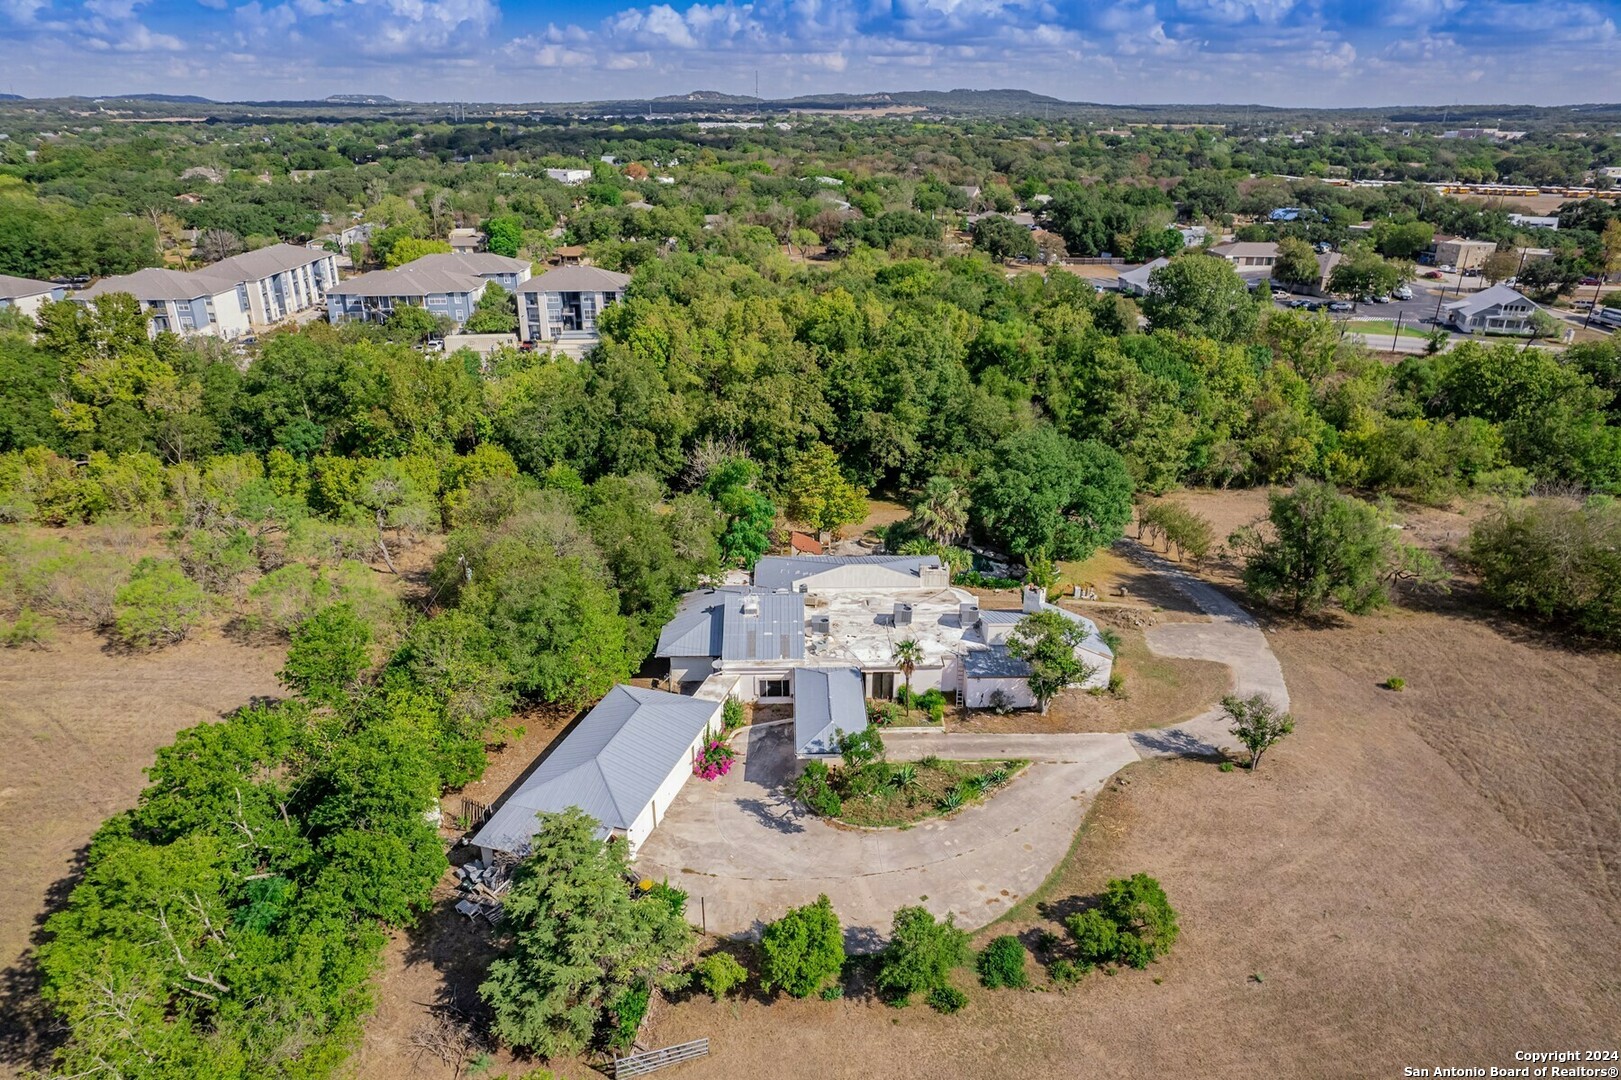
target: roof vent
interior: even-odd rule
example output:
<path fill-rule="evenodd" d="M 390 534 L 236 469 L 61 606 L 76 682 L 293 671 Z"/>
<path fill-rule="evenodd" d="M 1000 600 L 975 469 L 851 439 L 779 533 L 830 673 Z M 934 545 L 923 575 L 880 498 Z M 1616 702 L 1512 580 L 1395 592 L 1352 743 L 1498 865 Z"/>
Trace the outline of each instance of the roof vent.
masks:
<path fill-rule="evenodd" d="M 741 613 L 745 616 L 758 616 L 760 608 L 759 597 L 755 594 L 744 594 L 741 605 Z"/>
<path fill-rule="evenodd" d="M 897 602 L 894 607 L 893 616 L 893 626 L 910 626 L 913 621 L 913 606 L 908 603 Z"/>

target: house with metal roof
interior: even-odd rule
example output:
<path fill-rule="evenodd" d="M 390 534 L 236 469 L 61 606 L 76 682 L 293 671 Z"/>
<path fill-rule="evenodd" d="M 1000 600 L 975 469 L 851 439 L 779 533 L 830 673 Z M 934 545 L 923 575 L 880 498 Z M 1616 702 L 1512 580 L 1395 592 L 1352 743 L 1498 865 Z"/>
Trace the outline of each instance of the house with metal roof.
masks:
<path fill-rule="evenodd" d="M 604 309 L 619 300 L 631 280 L 630 276 L 590 266 L 559 266 L 523 284 L 518 290 L 519 333 L 522 341 L 546 344 L 575 356 L 581 355 L 598 342 L 597 317 Z"/>
<path fill-rule="evenodd" d="M 1510 286 L 1499 283 L 1462 300 L 1444 305 L 1446 321 L 1456 329 L 1473 333 L 1528 334 L 1532 331 L 1531 320 L 1533 313 L 1540 310 L 1536 304 Z"/>
<path fill-rule="evenodd" d="M 1026 684 L 1028 668 L 1014 671 L 1006 640 L 1026 615 L 1050 609 L 1075 622 L 1085 631 L 1076 654 L 1091 671 L 1083 686 L 1107 685 L 1114 657 L 1090 619 L 1048 603 L 1040 590 L 1028 590 L 1021 610 L 982 610 L 974 595 L 949 585 L 949 569 L 933 556 L 763 557 L 756 566 L 754 586 L 706 590 L 689 594 L 661 634 L 654 654 L 668 662 L 671 688 L 689 689 L 724 679 L 727 693 L 747 702 L 794 702 L 796 714 L 806 701 L 821 731 L 826 671 L 849 672 L 861 699 L 892 700 L 907 678 L 895 656 L 900 641 L 911 641 L 918 649 L 909 679 L 914 693 L 937 689 L 970 707 L 988 707 L 996 690 L 1008 691 L 1013 708 L 1035 704 Z M 808 672 L 813 684 L 801 688 Z"/>
<path fill-rule="evenodd" d="M 794 740 L 797 753 L 803 757 L 831 756 L 839 753 L 839 736 L 846 733 L 853 734 L 865 730 L 868 720 L 862 675 L 855 667 L 803 668 L 796 673 L 794 681 Z"/>
<path fill-rule="evenodd" d="M 758 589 L 806 592 L 851 589 L 866 591 L 947 587 L 951 583 L 949 570 L 937 555 L 904 556 L 900 555 L 827 556 L 796 555 L 761 557 L 754 568 L 754 585 Z"/>
<path fill-rule="evenodd" d="M 1146 296 L 1149 290 L 1150 277 L 1155 271 L 1169 264 L 1169 259 L 1160 257 L 1133 269 L 1123 272 L 1116 277 L 1117 288 L 1124 295 Z"/>
<path fill-rule="evenodd" d="M 65 287 L 48 282 L 0 274 L 0 309 L 14 308 L 31 317 L 37 316 L 39 308 L 46 300 L 61 300 L 66 292 Z"/>
<path fill-rule="evenodd" d="M 529 854 L 538 814 L 578 807 L 600 822 L 599 837 L 624 839 L 632 855 L 649 835 L 692 774 L 693 763 L 708 738 L 721 729 L 722 702 L 618 684 L 551 749 L 516 789 L 510 792 L 472 839 L 488 864 L 499 852 L 522 858 Z"/>

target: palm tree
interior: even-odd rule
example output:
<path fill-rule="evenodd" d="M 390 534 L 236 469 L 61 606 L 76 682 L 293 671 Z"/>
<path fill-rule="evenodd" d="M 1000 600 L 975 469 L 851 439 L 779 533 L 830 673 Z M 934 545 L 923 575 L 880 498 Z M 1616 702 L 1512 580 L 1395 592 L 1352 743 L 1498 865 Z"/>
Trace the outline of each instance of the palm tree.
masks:
<path fill-rule="evenodd" d="M 947 476 L 934 476 L 926 482 L 913 509 L 913 516 L 920 532 L 931 541 L 944 545 L 952 545 L 964 535 L 968 520 L 967 500 L 958 485 Z"/>
<path fill-rule="evenodd" d="M 903 674 L 906 693 L 904 702 L 908 716 L 912 699 L 911 680 L 916 666 L 923 658 L 923 651 L 920 644 L 914 639 L 909 638 L 894 644 L 893 655 Z"/>

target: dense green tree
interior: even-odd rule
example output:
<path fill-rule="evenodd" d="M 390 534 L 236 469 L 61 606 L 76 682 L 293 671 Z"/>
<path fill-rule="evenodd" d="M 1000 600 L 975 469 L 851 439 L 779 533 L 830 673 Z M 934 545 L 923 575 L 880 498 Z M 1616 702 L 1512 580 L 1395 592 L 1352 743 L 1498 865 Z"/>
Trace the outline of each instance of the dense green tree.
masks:
<path fill-rule="evenodd" d="M 463 328 L 466 333 L 513 334 L 519 329 L 515 298 L 498 284 L 491 282 L 485 286 L 484 291 Z"/>
<path fill-rule="evenodd" d="M 795 997 L 808 997 L 818 992 L 838 977 L 845 960 L 845 949 L 841 929 L 828 897 L 824 894 L 811 904 L 791 909 L 777 920 L 767 924 L 762 931 L 759 947 L 763 990 L 767 992 L 780 989 Z"/>
<path fill-rule="evenodd" d="M 974 246 L 988 254 L 993 260 L 1002 261 L 1018 258 L 1034 259 L 1037 254 L 1037 245 L 1029 229 L 1002 215 L 984 215 L 975 222 L 972 228 Z"/>
<path fill-rule="evenodd" d="M 354 688 L 359 678 L 370 666 L 371 629 L 348 604 L 337 603 L 316 612 L 293 629 L 286 662 L 278 675 L 281 682 L 316 703 L 335 704 Z"/>
<path fill-rule="evenodd" d="M 880 993 L 903 1002 L 915 993 L 928 991 L 946 985 L 952 971 L 966 962 L 968 955 L 968 933 L 956 926 L 953 915 L 937 920 L 925 907 L 909 905 L 895 912 L 889 941 L 880 954 L 875 984 Z"/>
<path fill-rule="evenodd" d="M 549 1057 L 583 1050 L 603 1019 L 604 1011 L 627 990 L 652 984 L 672 989 L 684 983 L 695 935 L 685 918 L 656 896 L 633 897 L 625 844 L 597 839 L 598 823 L 580 810 L 572 809 L 559 814 L 539 814 L 530 854 L 515 871 L 511 888 L 503 899 L 503 954 L 492 963 L 479 995 L 494 1014 L 492 1029 L 505 1043 Z"/>
<path fill-rule="evenodd" d="M 1031 670 L 1026 680 L 1041 712 L 1045 713 L 1052 699 L 1067 687 L 1083 682 L 1096 671 L 1077 657 L 1076 650 L 1087 636 L 1080 624 L 1057 611 L 1051 609 L 1023 616 L 1008 639 L 1008 649 L 1011 655 L 1025 662 Z"/>
<path fill-rule="evenodd" d="M 825 445 L 819 444 L 803 454 L 793 463 L 785 482 L 788 515 L 815 530 L 830 532 L 843 525 L 859 522 L 865 518 L 867 511 L 866 493 L 846 479 L 832 450 Z"/>
<path fill-rule="evenodd" d="M 1025 558 L 1039 551 L 1058 559 L 1080 559 L 1122 536 L 1131 514 L 1132 481 L 1119 455 L 1095 441 L 1077 442 L 1047 427 L 1036 427 L 1010 436 L 996 445 L 991 460 L 976 482 L 973 504 L 975 519 L 986 534 L 1013 554 Z"/>
<path fill-rule="evenodd" d="M 1150 274 L 1149 292 L 1142 301 L 1144 313 L 1153 329 L 1165 329 L 1215 338 L 1220 341 L 1235 341 L 1249 335 L 1256 323 L 1260 309 L 1246 284 L 1227 260 L 1198 253 L 1186 253 Z"/>

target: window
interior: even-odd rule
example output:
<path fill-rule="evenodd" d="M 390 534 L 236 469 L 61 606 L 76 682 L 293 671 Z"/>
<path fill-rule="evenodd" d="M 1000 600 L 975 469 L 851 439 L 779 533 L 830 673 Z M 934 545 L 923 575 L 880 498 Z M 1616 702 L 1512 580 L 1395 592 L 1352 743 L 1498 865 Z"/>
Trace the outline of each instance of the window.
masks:
<path fill-rule="evenodd" d="M 895 672 L 874 672 L 869 675 L 869 697 L 880 700 L 894 699 L 895 689 Z"/>
<path fill-rule="evenodd" d="M 791 696 L 790 681 L 786 676 L 779 678 L 762 678 L 758 684 L 758 698 L 785 698 Z"/>

